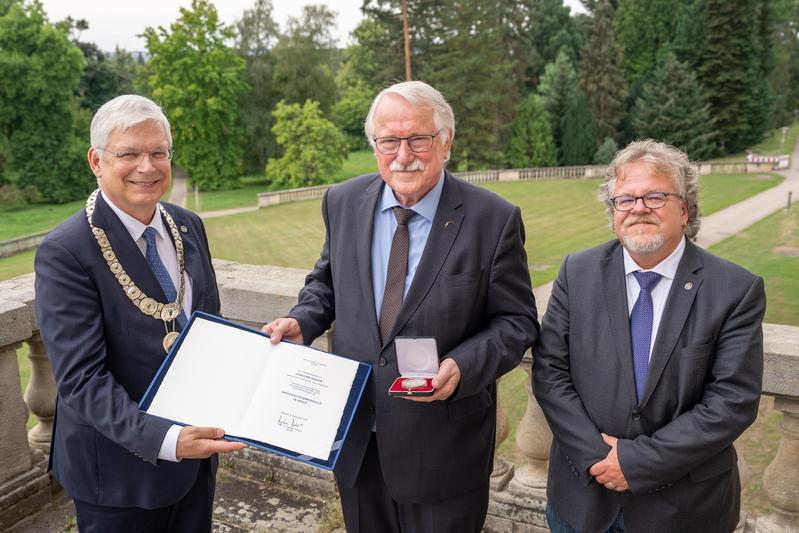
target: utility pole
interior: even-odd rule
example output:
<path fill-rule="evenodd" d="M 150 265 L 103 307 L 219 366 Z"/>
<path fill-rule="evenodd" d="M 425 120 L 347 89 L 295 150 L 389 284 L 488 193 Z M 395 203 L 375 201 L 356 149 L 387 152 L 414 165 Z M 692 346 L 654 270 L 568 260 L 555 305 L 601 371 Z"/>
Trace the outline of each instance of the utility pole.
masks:
<path fill-rule="evenodd" d="M 410 81 L 412 79 L 411 74 L 411 66 L 410 47 L 407 12 L 407 0 L 402 0 L 402 7 L 403 29 L 404 38 L 405 60 L 405 73 L 406 81 Z"/>

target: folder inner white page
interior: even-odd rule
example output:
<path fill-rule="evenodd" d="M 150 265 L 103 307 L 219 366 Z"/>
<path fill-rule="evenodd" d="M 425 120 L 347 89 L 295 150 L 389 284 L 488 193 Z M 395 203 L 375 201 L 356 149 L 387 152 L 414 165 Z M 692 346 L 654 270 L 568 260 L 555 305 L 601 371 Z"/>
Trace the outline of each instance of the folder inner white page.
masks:
<path fill-rule="evenodd" d="M 230 435 L 262 442 L 300 454 L 326 460 L 330 453 L 358 368 L 358 362 L 303 346 L 282 342 L 272 346 L 268 338 L 251 331 L 195 316 L 165 376 L 148 409 L 148 413 L 189 425 L 221 427 Z"/>
<path fill-rule="evenodd" d="M 245 428 L 241 424 L 269 360 L 269 339 L 241 329 L 205 319 L 196 316 L 147 411 L 151 414 L 190 425 L 217 427 L 224 429 L 227 434 L 242 436 Z"/>

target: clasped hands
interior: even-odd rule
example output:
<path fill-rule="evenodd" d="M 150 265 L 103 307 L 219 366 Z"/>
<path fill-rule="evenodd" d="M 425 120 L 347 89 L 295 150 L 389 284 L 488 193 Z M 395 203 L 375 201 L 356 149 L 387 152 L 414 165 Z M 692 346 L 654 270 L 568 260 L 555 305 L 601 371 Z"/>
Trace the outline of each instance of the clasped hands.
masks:
<path fill-rule="evenodd" d="M 595 478 L 596 482 L 602 485 L 606 488 L 618 492 L 623 492 L 629 490 L 629 486 L 621 469 L 618 458 L 617 449 L 618 438 L 601 433 L 603 440 L 611 449 L 605 459 L 596 463 L 589 469 L 589 473 Z"/>
<path fill-rule="evenodd" d="M 402 396 L 404 400 L 420 402 L 429 402 L 447 399 L 454 393 L 460 381 L 460 370 L 456 362 L 450 358 L 445 358 L 441 363 L 437 374 L 432 380 L 432 384 L 435 390 L 434 394 L 430 396 Z M 279 318 L 263 326 L 262 331 L 270 335 L 271 343 L 276 344 L 283 339 L 297 343 L 303 343 L 303 337 L 301 329 L 297 320 L 293 318 Z"/>

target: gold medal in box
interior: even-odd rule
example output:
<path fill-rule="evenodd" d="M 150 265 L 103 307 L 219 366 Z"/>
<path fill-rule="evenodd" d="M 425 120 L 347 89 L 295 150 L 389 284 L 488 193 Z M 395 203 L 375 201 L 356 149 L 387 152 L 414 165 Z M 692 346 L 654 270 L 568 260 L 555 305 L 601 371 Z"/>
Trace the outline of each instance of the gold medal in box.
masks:
<path fill-rule="evenodd" d="M 439 357 L 435 338 L 429 337 L 397 337 L 394 342 L 395 346 L 395 353 L 400 376 L 394 380 L 388 392 L 389 396 L 430 396 L 434 394 L 435 390 L 432 384 L 432 380 L 438 372 L 439 366 Z"/>

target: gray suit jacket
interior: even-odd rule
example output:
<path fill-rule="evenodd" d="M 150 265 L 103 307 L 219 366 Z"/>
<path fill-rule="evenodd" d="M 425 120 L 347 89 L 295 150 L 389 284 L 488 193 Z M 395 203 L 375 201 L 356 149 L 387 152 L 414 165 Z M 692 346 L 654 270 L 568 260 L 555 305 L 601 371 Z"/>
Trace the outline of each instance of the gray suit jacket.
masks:
<path fill-rule="evenodd" d="M 541 342 L 534 355 L 533 389 L 554 433 L 547 496 L 557 512 L 579 531 L 605 531 L 622 508 L 625 527 L 632 532 L 730 532 L 738 521 L 740 485 L 733 442 L 756 417 L 761 388 L 763 356 L 761 324 L 765 308 L 763 279 L 688 242 L 669 294 L 652 353 L 645 389 L 640 404 L 636 403 L 622 248 L 616 240 L 565 258 L 542 323 Z M 600 436 L 600 431 L 619 438 L 618 453 L 620 464 L 631 490 L 624 493 L 613 492 L 597 484 L 588 473 L 591 465 L 605 458 L 609 450 Z"/>
<path fill-rule="evenodd" d="M 370 270 L 373 217 L 383 183 L 379 174 L 364 175 L 329 189 L 322 206 L 327 235 L 321 255 L 299 296 L 299 304 L 288 314 L 299 321 L 305 341 L 309 343 L 335 323 L 333 351 L 373 365 L 372 374 L 336 468 L 337 479 L 350 487 L 355 483 L 374 423 L 376 428 L 379 455 L 386 484 L 395 501 L 412 503 L 448 498 L 477 487 L 488 479 L 492 465 L 495 424 L 495 379 L 518 365 L 525 349 L 537 339 L 538 329 L 524 246 L 524 234 L 519 209 L 490 192 L 461 181 L 446 173 L 442 194 L 426 246 L 392 334 L 381 344 L 375 312 Z M 440 357 L 453 357 L 461 370 L 461 382 L 450 400 L 422 404 L 388 396 L 387 390 L 398 375 L 393 339 L 396 335 L 436 337 Z"/>

